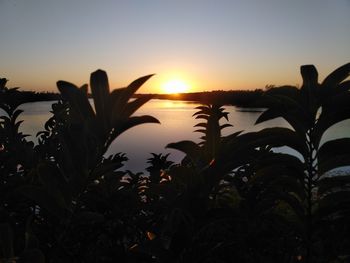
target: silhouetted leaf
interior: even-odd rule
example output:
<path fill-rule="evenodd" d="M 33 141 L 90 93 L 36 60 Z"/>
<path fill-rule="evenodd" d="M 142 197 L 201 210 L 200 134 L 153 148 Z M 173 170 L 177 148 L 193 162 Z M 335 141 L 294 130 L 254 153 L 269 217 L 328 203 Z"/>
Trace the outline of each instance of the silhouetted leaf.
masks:
<path fill-rule="evenodd" d="M 297 151 L 303 155 L 303 156 L 307 156 L 308 148 L 304 141 L 304 139 L 299 136 L 293 131 L 287 128 L 281 128 L 277 127 L 273 128 L 265 128 L 254 135 L 255 145 L 277 147 L 287 146 Z"/>
<path fill-rule="evenodd" d="M 155 74 L 151 74 L 151 75 L 144 76 L 135 80 L 126 88 L 120 89 L 121 90 L 115 92 L 116 95 L 112 104 L 112 112 L 122 112 L 124 111 L 126 106 L 133 94 L 150 78 Z"/>
<path fill-rule="evenodd" d="M 123 112 L 123 116 L 128 117 L 135 113 L 136 111 L 151 99 L 152 99 L 153 96 L 151 95 L 145 95 L 132 101 L 128 103 L 124 111 Z"/>
<path fill-rule="evenodd" d="M 257 124 L 280 117 L 284 118 L 293 128 L 296 132 L 300 133 L 304 133 L 308 128 L 312 122 L 308 118 L 308 114 L 304 108 L 294 99 L 283 96 L 277 96 L 270 99 L 275 101 L 273 102 L 274 106 L 270 107 L 259 116 L 255 123 Z"/>
<path fill-rule="evenodd" d="M 205 134 L 207 130 L 205 129 L 198 129 L 194 130 L 194 132 L 198 132 L 203 133 Z"/>
<path fill-rule="evenodd" d="M 336 139 L 329 141 L 325 142 L 319 149 L 317 154 L 319 162 L 322 163 L 333 157 L 337 155 L 346 155 L 350 154 L 350 138 L 339 138 L 341 139 Z"/>
<path fill-rule="evenodd" d="M 59 90 L 62 95 L 62 97 L 68 101 L 73 109 L 78 115 L 81 119 L 82 120 L 88 120 L 93 118 L 95 114 L 90 104 L 86 95 L 86 94 L 73 84 L 65 81 L 57 81 L 57 86 Z"/>
<path fill-rule="evenodd" d="M 338 175 L 336 176 L 321 178 L 323 179 L 319 180 L 317 184 L 318 188 L 318 194 L 321 196 L 327 193 L 331 193 L 334 191 L 339 191 L 340 189 L 344 189 L 344 187 L 348 187 L 350 190 L 350 176 L 348 175 L 346 175 L 342 176 Z"/>
<path fill-rule="evenodd" d="M 159 120 L 153 117 L 148 115 L 143 115 L 145 116 L 137 116 L 131 117 L 125 120 L 117 120 L 117 121 L 114 125 L 114 129 L 115 129 L 113 133 L 116 138 L 118 136 L 128 129 L 141 124 L 152 123 L 156 123 L 160 124 Z"/>
<path fill-rule="evenodd" d="M 330 127 L 339 122 L 350 118 L 350 104 L 348 103 L 350 100 L 350 94 L 340 94 L 342 95 L 331 98 L 332 104 L 331 106 L 325 107 L 322 108 L 322 112 L 315 126 L 313 134 L 316 146 L 318 146 L 323 135 Z"/>
<path fill-rule="evenodd" d="M 208 120 L 209 118 L 209 116 L 207 115 L 201 114 L 197 114 L 199 115 L 196 115 L 195 119 L 203 119 Z"/>
<path fill-rule="evenodd" d="M 350 90 L 350 80 L 346 81 L 345 81 L 341 83 L 337 86 L 336 85 L 335 90 L 336 88 L 338 93 L 347 92 Z"/>
<path fill-rule="evenodd" d="M 340 67 L 335 70 L 326 77 L 322 83 L 322 87 L 325 88 L 329 88 L 327 89 L 333 88 L 338 84 L 340 83 L 348 77 L 349 77 L 350 73 L 350 63 L 347 63 Z"/>
<path fill-rule="evenodd" d="M 301 88 L 311 89 L 316 86 L 318 85 L 318 74 L 317 70 L 314 65 L 305 65 L 301 66 L 300 70 L 303 80 L 303 87 Z"/>
<path fill-rule="evenodd" d="M 319 168 L 318 168 L 320 176 L 327 172 L 328 172 L 336 168 L 338 168 L 344 166 L 350 166 L 350 152 L 349 154 L 339 155 L 334 156 L 323 162 L 319 164 Z"/>
<path fill-rule="evenodd" d="M 201 157 L 201 149 L 197 144 L 192 141 L 181 141 L 176 143 L 171 143 L 166 146 L 166 148 L 170 148 L 178 150 L 183 152 L 190 158 L 194 161 Z"/>
<path fill-rule="evenodd" d="M 207 126 L 207 124 L 205 123 L 197 123 L 197 124 L 193 126 L 195 127 L 201 127 L 206 128 Z"/>
<path fill-rule="evenodd" d="M 90 81 L 90 85 L 92 93 L 92 95 L 95 107 L 96 115 L 97 119 L 101 122 L 105 130 L 109 128 L 109 122 L 110 120 L 106 117 L 110 115 L 111 107 L 109 97 L 109 87 L 108 78 L 106 72 L 102 70 L 98 70 L 92 73 L 91 72 Z"/>
<path fill-rule="evenodd" d="M 264 167 L 277 164 L 278 165 L 283 166 L 288 170 L 292 172 L 296 170 L 298 174 L 301 174 L 306 170 L 307 166 L 298 158 L 294 156 L 289 154 L 279 153 L 272 153 L 270 154 L 265 156 L 261 158 L 257 164 L 258 168 L 260 165 Z M 300 178 L 299 179 L 305 178 L 304 177 L 304 176 Z"/>
<path fill-rule="evenodd" d="M 15 121 L 18 117 L 18 116 L 25 111 L 21 110 L 15 110 L 12 116 L 12 120 Z"/>
<path fill-rule="evenodd" d="M 232 127 L 234 126 L 230 124 L 224 124 L 220 126 L 220 128 L 221 130 L 225 128 Z"/>

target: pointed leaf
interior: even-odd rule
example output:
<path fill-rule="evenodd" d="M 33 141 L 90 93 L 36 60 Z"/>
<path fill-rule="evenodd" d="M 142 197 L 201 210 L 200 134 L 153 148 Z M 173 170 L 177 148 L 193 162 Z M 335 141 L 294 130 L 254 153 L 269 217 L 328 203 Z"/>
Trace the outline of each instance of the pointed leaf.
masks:
<path fill-rule="evenodd" d="M 151 100 L 153 96 L 151 95 L 146 95 L 132 101 L 127 104 L 125 110 L 123 111 L 123 115 L 124 117 L 128 117 L 135 113 L 137 110 L 150 100 Z"/>
<path fill-rule="evenodd" d="M 17 110 L 15 110 L 12 116 L 12 120 L 15 121 L 18 117 L 18 116 L 25 111 L 19 109 Z"/>
<path fill-rule="evenodd" d="M 347 78 L 350 74 L 350 63 L 347 63 L 333 71 L 333 72 L 326 77 L 322 83 L 322 87 L 331 88 L 335 87 L 337 85 Z"/>
<path fill-rule="evenodd" d="M 199 123 L 193 126 L 196 127 L 201 127 L 206 128 L 207 127 L 207 123 Z"/>
<path fill-rule="evenodd" d="M 234 126 L 230 124 L 224 124 L 220 126 L 220 128 L 221 130 L 225 128 L 232 127 Z"/>
<path fill-rule="evenodd" d="M 109 104 L 110 103 L 109 96 L 109 86 L 108 77 L 106 72 L 102 70 L 98 70 L 92 73 L 91 72 L 90 81 L 90 85 L 94 102 L 96 114 L 98 120 L 102 121 L 103 124 L 105 129 L 108 129 L 109 125 L 109 119 L 106 117 L 110 115 L 111 108 Z"/>
<path fill-rule="evenodd" d="M 303 80 L 303 88 L 307 88 L 308 89 L 318 84 L 318 74 L 317 70 L 314 65 L 302 65 L 300 69 Z"/>
<path fill-rule="evenodd" d="M 118 100 L 114 102 L 116 107 L 123 110 L 125 106 L 129 100 L 136 91 L 150 78 L 155 74 L 151 74 L 151 75 L 144 76 L 139 78 L 134 81 L 126 88 L 122 89 L 120 96 L 118 96 Z"/>
<path fill-rule="evenodd" d="M 196 132 L 200 132 L 205 134 L 206 132 L 206 130 L 204 129 L 197 129 L 193 131 Z"/>
<path fill-rule="evenodd" d="M 292 130 L 287 128 L 282 128 L 277 127 L 273 128 L 266 128 L 258 132 L 245 135 L 251 137 L 252 142 L 257 146 L 264 147 L 268 146 L 273 147 L 278 147 L 287 146 L 297 151 L 303 155 L 303 156 L 307 156 L 308 152 L 308 148 L 305 142 L 304 138 L 302 138 L 296 133 Z"/>
<path fill-rule="evenodd" d="M 200 115 L 196 115 L 195 119 L 204 119 L 208 120 L 209 118 L 209 116 L 208 115 L 198 114 Z"/>
<path fill-rule="evenodd" d="M 80 120 L 89 120 L 93 118 L 94 117 L 94 113 L 86 95 L 86 94 L 73 84 L 65 81 L 57 81 L 57 86 L 63 98 L 69 102 L 73 110 L 77 113 L 80 118 Z"/>
<path fill-rule="evenodd" d="M 302 134 L 314 123 L 308 119 L 307 110 L 303 108 L 297 100 L 283 96 L 276 96 L 270 99 L 273 101 L 272 106 L 261 114 L 256 121 L 255 124 L 257 124 L 280 117 L 284 118 L 293 128 L 297 132 Z"/>
<path fill-rule="evenodd" d="M 166 148 L 169 148 L 178 150 L 184 153 L 190 158 L 194 161 L 198 159 L 201 155 L 201 149 L 195 142 L 191 141 L 180 141 L 176 143 L 171 143 L 166 146 Z"/>
<path fill-rule="evenodd" d="M 349 105 L 350 98 L 350 94 L 344 94 L 340 96 L 332 99 L 332 107 L 323 107 L 322 112 L 315 126 L 313 134 L 314 138 L 315 144 L 318 145 L 324 133 L 332 126 L 339 122 L 350 118 L 350 103 Z"/>
<path fill-rule="evenodd" d="M 142 124 L 151 123 L 155 123 L 160 124 L 159 120 L 151 116 L 147 115 L 142 115 L 144 116 L 137 116 L 131 117 L 127 119 L 117 120 L 115 124 L 114 125 L 114 129 L 113 134 L 112 132 L 114 138 L 110 138 L 113 140 L 122 133 L 127 130 L 135 126 Z"/>

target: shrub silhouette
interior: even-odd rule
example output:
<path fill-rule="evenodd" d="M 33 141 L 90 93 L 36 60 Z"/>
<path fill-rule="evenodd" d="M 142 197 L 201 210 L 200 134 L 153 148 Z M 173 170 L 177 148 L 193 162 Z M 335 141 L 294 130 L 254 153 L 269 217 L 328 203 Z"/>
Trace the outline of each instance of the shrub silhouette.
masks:
<path fill-rule="evenodd" d="M 315 67 L 310 65 L 300 67 L 304 85 L 299 89 L 289 86 L 268 89 L 261 98 L 268 107 L 258 119 L 257 124 L 280 116 L 288 122 L 292 128 L 273 127 L 250 133 L 237 132 L 223 137 L 221 131 L 232 124 L 220 122 L 228 116 L 221 104 L 200 105 L 193 117 L 202 121 L 195 126 L 202 135 L 200 142 L 186 141 L 170 143 L 167 147 L 183 151 L 186 155 L 180 164 L 170 162 L 167 155 L 152 153 L 146 173 L 121 170 L 127 157 L 119 152 L 108 157 L 103 156 L 111 143 L 124 131 L 142 123 L 159 123 L 152 116 L 132 116 L 136 111 L 152 97 L 146 96 L 131 100 L 132 95 L 151 75 L 138 79 L 125 88 L 110 92 L 106 73 L 100 70 L 92 73 L 90 83 L 94 107 L 89 104 L 86 84 L 80 88 L 63 80 L 57 83 L 63 98 L 52 105 L 53 116 L 46 122 L 44 131 L 38 132 L 38 145 L 28 141 L 19 130 L 21 123 L 17 119 L 21 112 L 17 107 L 22 102 L 16 99 L 17 90 L 6 88 L 6 79 L 0 79 L 0 106 L 5 112 L 0 121 L 0 261 L 29 261 L 44 262 L 44 258 L 50 262 L 176 262 L 348 262 L 350 253 L 349 226 L 350 205 L 349 192 L 350 177 L 347 170 L 341 175 L 331 176 L 332 170 L 350 165 L 350 138 L 340 138 L 320 143 L 325 133 L 331 126 L 350 118 L 350 82 L 347 78 L 350 72 L 350 64 L 346 64 L 333 72 L 319 85 Z M 274 147 L 289 146 L 302 156 L 274 152 Z"/>
<path fill-rule="evenodd" d="M 140 98 L 130 101 L 132 95 L 151 75 L 136 80 L 126 88 L 109 92 L 108 81 L 106 73 L 100 70 L 91 74 L 91 85 L 95 111 L 90 105 L 87 95 L 87 85 L 79 88 L 68 82 L 60 81 L 57 84 L 62 96 L 63 100 L 53 104 L 53 111 L 54 115 L 45 125 L 45 131 L 38 133 L 39 139 L 39 144 L 35 149 L 39 155 L 39 159 L 30 173 L 35 182 L 21 186 L 18 191 L 39 205 L 40 209 L 35 212 L 37 227 L 42 229 L 38 235 L 43 242 L 43 249 L 47 255 L 55 254 L 56 260 L 62 260 L 66 262 L 77 260 L 83 253 L 84 248 L 90 248 L 83 258 L 87 262 L 94 262 L 105 252 L 107 261 L 112 259 L 126 257 L 128 243 L 134 243 L 138 236 L 137 227 L 131 223 L 137 218 L 134 214 L 140 211 L 137 190 L 126 187 L 120 190 L 123 186 L 122 179 L 126 173 L 116 170 L 121 167 L 126 159 L 122 154 L 116 154 L 107 158 L 103 156 L 108 147 L 115 138 L 123 132 L 137 125 L 145 123 L 159 123 L 157 119 L 150 116 L 133 116 L 137 109 L 149 100 L 150 96 Z M 103 231 L 108 239 L 102 242 L 100 246 L 93 246 L 96 240 L 100 239 Z M 106 244 L 113 240 L 119 244 L 113 246 Z M 118 218 L 120 224 L 113 223 L 114 227 L 110 228 L 111 223 Z M 119 252 L 111 253 L 113 249 L 119 249 Z M 78 234 L 73 230 L 81 230 Z M 131 211 L 130 206 L 136 210 Z M 134 231 L 132 235 L 127 233 Z"/>
<path fill-rule="evenodd" d="M 38 248 L 38 244 L 35 241 L 36 238 L 32 230 L 32 209 L 34 205 L 31 201 L 21 195 L 16 189 L 31 183 L 32 179 L 30 173 L 37 160 L 37 156 L 33 150 L 34 143 L 26 140 L 27 136 L 18 130 L 22 122 L 17 120 L 18 117 L 23 111 L 17 108 L 21 104 L 17 97 L 18 93 L 17 88 L 10 89 L 6 87 L 7 79 L 0 79 L 0 108 L 4 111 L 5 115 L 0 117 L 0 262 L 13 262 L 18 259 L 23 260 L 39 262 L 44 262 L 44 257 L 42 253 Z"/>
<path fill-rule="evenodd" d="M 349 166 L 349 138 L 342 138 L 328 141 L 322 144 L 320 143 L 323 135 L 330 127 L 342 121 L 350 118 L 350 84 L 346 79 L 350 73 L 350 64 L 346 64 L 333 72 L 319 85 L 318 80 L 318 74 L 316 68 L 312 65 L 301 66 L 301 72 L 303 83 L 301 89 L 286 87 L 271 89 L 266 93 L 270 107 L 257 119 L 256 124 L 278 117 L 283 117 L 293 128 L 268 128 L 259 132 L 257 136 L 263 146 L 276 147 L 287 146 L 295 150 L 301 155 L 301 159 L 288 154 L 275 154 L 263 161 L 255 173 L 253 184 L 262 183 L 266 189 L 266 198 L 273 200 L 279 200 L 288 204 L 295 214 L 299 228 L 299 237 L 302 242 L 299 251 L 300 258 L 305 262 L 328 262 L 336 259 L 341 255 L 348 255 L 349 251 L 343 245 L 348 243 L 349 234 L 343 231 L 349 227 L 346 219 L 348 215 L 349 201 L 348 182 L 349 176 L 333 176 L 327 175 L 330 171 L 341 166 Z M 331 241 L 327 236 L 337 236 L 336 240 Z"/>

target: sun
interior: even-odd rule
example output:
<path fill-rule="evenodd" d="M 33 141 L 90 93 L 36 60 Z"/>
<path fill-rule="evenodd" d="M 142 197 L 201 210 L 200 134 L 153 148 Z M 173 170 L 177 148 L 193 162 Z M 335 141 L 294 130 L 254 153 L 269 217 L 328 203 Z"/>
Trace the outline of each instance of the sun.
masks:
<path fill-rule="evenodd" d="M 170 94 L 174 94 L 187 92 L 189 89 L 189 88 L 188 84 L 181 80 L 177 79 L 172 79 L 174 80 L 170 80 L 164 83 L 162 89 L 163 87 L 164 92 Z"/>

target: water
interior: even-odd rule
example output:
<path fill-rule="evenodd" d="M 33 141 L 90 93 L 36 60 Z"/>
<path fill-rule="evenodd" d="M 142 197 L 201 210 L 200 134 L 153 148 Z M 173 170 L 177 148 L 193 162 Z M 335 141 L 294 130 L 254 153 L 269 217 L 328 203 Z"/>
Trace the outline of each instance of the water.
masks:
<path fill-rule="evenodd" d="M 129 159 L 124 168 L 134 172 L 143 171 L 147 166 L 146 160 L 151 157 L 151 153 L 170 153 L 169 159 L 178 163 L 184 156 L 181 152 L 165 148 L 168 143 L 175 142 L 182 140 L 191 140 L 199 142 L 200 133 L 194 133 L 195 128 L 193 126 L 200 121 L 195 119 L 192 116 L 196 111 L 195 107 L 200 105 L 192 102 L 161 100 L 152 100 L 138 110 L 135 115 L 151 115 L 157 118 L 162 124 L 146 124 L 134 127 L 127 131 L 116 139 L 111 145 L 106 154 L 107 155 L 120 152 L 126 153 Z M 261 112 L 251 112 L 246 109 L 242 110 L 233 106 L 225 106 L 225 110 L 229 112 L 229 123 L 235 126 L 224 129 L 224 135 L 237 131 L 243 130 L 248 131 L 257 131 L 264 128 L 277 126 L 290 127 L 283 119 L 279 118 L 257 125 L 253 125 Z M 24 121 L 20 129 L 24 133 L 29 135 L 30 140 L 37 141 L 35 136 L 38 131 L 43 130 L 44 124 L 52 115 L 50 112 L 52 102 L 36 102 L 23 104 L 20 108 L 25 111 L 18 118 Z M 322 141 L 342 137 L 350 137 L 350 120 L 346 120 L 336 125 L 327 131 Z M 279 151 L 291 153 L 291 150 L 283 146 Z"/>

